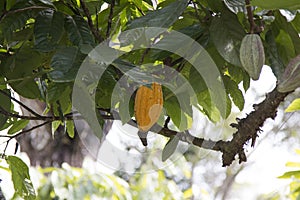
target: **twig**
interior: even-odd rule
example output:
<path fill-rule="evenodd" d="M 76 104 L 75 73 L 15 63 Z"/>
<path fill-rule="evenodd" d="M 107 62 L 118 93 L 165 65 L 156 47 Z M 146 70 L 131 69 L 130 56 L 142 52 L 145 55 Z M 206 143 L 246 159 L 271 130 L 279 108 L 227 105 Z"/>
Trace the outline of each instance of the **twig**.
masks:
<path fill-rule="evenodd" d="M 30 120 L 41 120 L 46 121 L 44 120 L 52 119 L 52 117 L 44 116 L 38 116 L 40 117 L 34 116 L 28 116 L 20 115 L 6 111 L 3 107 L 0 106 L 0 114 L 4 114 L 3 115 L 16 118 Z"/>
<path fill-rule="evenodd" d="M 146 56 L 149 52 L 150 52 L 151 48 L 146 48 L 143 53 L 139 62 L 139 64 L 142 64 L 143 63 Z"/>
<path fill-rule="evenodd" d="M 255 33 L 259 33 L 263 30 L 257 25 L 256 24 L 254 20 L 253 13 L 250 3 L 250 0 L 245 0 L 245 4 L 247 12 L 248 19 L 250 26 L 250 32 L 251 34 Z"/>
<path fill-rule="evenodd" d="M 103 41 L 103 39 L 96 28 L 94 27 L 92 19 L 89 11 L 84 1 L 82 0 L 80 0 L 80 3 L 85 15 L 87 18 L 88 24 L 95 38 L 99 43 Z"/>
<path fill-rule="evenodd" d="M 35 116 L 41 118 L 43 118 L 43 116 L 42 116 L 37 113 L 21 102 L 15 98 L 13 97 L 9 94 L 8 94 L 2 90 L 0 90 L 0 93 L 8 97 L 17 103 L 25 109 L 31 113 Z"/>
<path fill-rule="evenodd" d="M 115 4 L 115 0 L 112 0 L 110 4 L 110 12 L 108 17 L 108 21 L 106 34 L 106 38 L 109 38 L 111 30 L 112 25 L 113 13 Z"/>
<path fill-rule="evenodd" d="M 6 141 L 6 145 L 3 152 L 2 156 L 5 156 L 5 153 L 7 149 L 8 145 L 11 140 L 20 136 L 25 133 L 31 132 L 31 131 L 43 126 L 47 124 L 51 123 L 51 121 L 47 121 L 31 128 L 20 132 L 14 135 L 8 136 L 10 135 L 3 136 L 2 134 L 0 137 L 6 137 L 10 138 Z"/>

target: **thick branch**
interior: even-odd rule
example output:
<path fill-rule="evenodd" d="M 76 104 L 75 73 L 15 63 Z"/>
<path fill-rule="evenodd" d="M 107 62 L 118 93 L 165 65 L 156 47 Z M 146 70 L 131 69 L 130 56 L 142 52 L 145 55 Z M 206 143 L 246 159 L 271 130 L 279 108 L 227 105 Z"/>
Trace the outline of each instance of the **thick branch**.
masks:
<path fill-rule="evenodd" d="M 221 148 L 223 155 L 222 157 L 223 161 L 223 166 L 229 166 L 235 158 L 237 154 L 239 157 L 239 163 L 243 162 L 247 160 L 244 151 L 244 146 L 251 138 L 252 142 L 251 144 L 252 148 L 255 144 L 255 141 L 258 136 L 257 132 L 261 132 L 261 128 L 266 120 L 269 118 L 274 119 L 277 113 L 277 109 L 279 105 L 289 93 L 281 93 L 277 91 L 276 87 L 272 92 L 268 93 L 264 101 L 258 104 L 253 106 L 254 110 L 244 119 L 238 120 L 238 124 L 233 124 L 230 126 L 237 128 L 237 132 L 233 136 L 232 140 L 228 142 L 227 146 Z"/>
<path fill-rule="evenodd" d="M 223 166 L 228 166 L 235 160 L 236 154 L 239 158 L 239 163 L 244 162 L 247 160 L 244 150 L 244 146 L 248 141 L 252 140 L 251 146 L 255 146 L 255 141 L 258 136 L 257 133 L 261 131 L 261 128 L 266 120 L 266 119 L 270 118 L 274 119 L 276 116 L 277 109 L 279 105 L 289 93 L 281 93 L 275 88 L 272 92 L 268 93 L 264 101 L 258 104 L 253 106 L 254 110 L 245 118 L 241 119 L 237 119 L 237 124 L 231 124 L 231 126 L 237 129 L 230 141 L 215 141 L 208 139 L 199 138 L 192 135 L 187 131 L 182 132 L 178 132 L 171 130 L 167 127 L 166 123 L 164 127 L 158 125 L 154 125 L 150 130 L 166 137 L 170 137 L 177 136 L 181 141 L 209 150 L 220 151 L 222 154 Z M 18 136 L 25 133 L 56 120 L 61 120 L 61 118 L 57 116 L 47 117 L 49 116 L 42 116 L 42 119 L 35 116 L 31 118 L 34 119 L 44 120 L 47 121 L 37 126 L 12 136 L 2 135 L 1 137 L 8 137 L 10 141 L 10 139 Z M 110 112 L 109 110 L 105 110 L 108 114 L 101 113 L 102 119 L 121 120 L 119 115 L 116 111 Z M 74 113 L 64 115 L 64 120 L 83 119 L 81 116 Z M 8 116 L 21 118 L 24 119 L 32 116 L 22 116 L 11 113 Z M 133 120 L 131 120 L 127 123 L 137 128 L 137 123 Z M 5 110 L 1 109 L 1 114 L 6 114 Z"/>
<path fill-rule="evenodd" d="M 255 141 L 258 136 L 257 133 L 261 131 L 261 128 L 266 120 L 266 119 L 270 118 L 274 119 L 276 117 L 277 109 L 279 105 L 289 93 L 279 93 L 276 88 L 273 91 L 267 94 L 265 100 L 259 104 L 253 106 L 254 110 L 245 118 L 241 119 L 237 119 L 238 123 L 236 124 L 231 124 L 231 126 L 237 128 L 237 132 L 233 134 L 233 138 L 229 141 L 225 141 L 219 140 L 220 141 L 205 140 L 205 139 L 192 136 L 188 131 L 182 132 L 177 132 L 169 129 L 165 127 L 163 128 L 155 126 L 150 130 L 167 137 L 172 137 L 176 135 L 182 141 L 187 143 L 192 144 L 201 148 L 222 152 L 223 166 L 229 166 L 235 160 L 235 156 L 238 155 L 239 157 L 239 163 L 244 162 L 247 160 L 244 150 L 244 146 L 248 141 L 252 140 L 251 146 L 253 147 L 255 145 Z"/>

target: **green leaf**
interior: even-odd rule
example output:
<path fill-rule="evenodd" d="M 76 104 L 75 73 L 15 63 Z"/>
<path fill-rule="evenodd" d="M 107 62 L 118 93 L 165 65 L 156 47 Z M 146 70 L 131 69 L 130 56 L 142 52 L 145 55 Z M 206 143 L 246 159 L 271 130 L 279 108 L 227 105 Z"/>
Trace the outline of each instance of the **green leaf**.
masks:
<path fill-rule="evenodd" d="M 110 108 L 111 106 L 111 99 L 115 84 L 116 84 L 116 81 L 112 73 L 108 70 L 106 70 L 102 75 L 100 81 L 99 79 L 98 86 L 96 92 L 96 103 L 102 108 Z"/>
<path fill-rule="evenodd" d="M 296 170 L 298 171 L 291 171 L 287 172 L 277 178 L 292 178 L 290 177 L 300 178 L 300 170 Z"/>
<path fill-rule="evenodd" d="M 251 3 L 251 5 L 260 7 L 266 9 L 285 9 L 283 8 L 295 10 L 300 8 L 299 0 L 285 0 L 287 1 L 279 0 L 252 0 Z"/>
<path fill-rule="evenodd" d="M 55 132 L 61 124 L 61 121 L 53 121 L 51 124 L 52 137 L 53 135 L 54 137 Z"/>
<path fill-rule="evenodd" d="M 1 92 L 0 94 L 0 99 L 1 105 L 0 103 L 1 108 L 8 112 L 12 111 L 11 110 L 11 100 L 8 96 L 4 95 Z M 9 117 L 2 114 L 0 114 L 0 129 L 5 125 L 8 118 Z M 6 93 L 10 95 L 10 90 L 6 89 L 2 90 L 1 91 Z"/>
<path fill-rule="evenodd" d="M 179 138 L 177 136 L 173 136 L 175 137 L 170 138 L 166 145 L 165 146 L 162 152 L 162 160 L 163 162 L 167 160 L 175 151 L 177 147 L 179 142 Z"/>
<path fill-rule="evenodd" d="M 43 57 L 40 53 L 36 51 L 31 48 L 31 44 L 28 42 L 23 44 L 23 46 L 13 55 L 9 57 L 5 60 L 3 65 L 1 71 L 10 83 L 10 85 L 18 94 L 27 98 L 40 98 L 40 92 L 38 87 L 34 79 L 44 72 L 37 74 L 36 69 L 41 66 Z"/>
<path fill-rule="evenodd" d="M 75 134 L 74 129 L 74 125 L 73 121 L 69 120 L 67 121 L 66 122 L 66 126 L 65 124 L 66 130 L 70 138 L 74 138 Z"/>
<path fill-rule="evenodd" d="M 233 12 L 236 13 L 240 12 L 244 12 L 244 13 L 246 12 L 245 1 L 246 0 L 224 0 L 225 5 Z"/>
<path fill-rule="evenodd" d="M 242 81 L 243 81 L 243 76 L 244 70 L 242 68 L 230 65 L 228 65 L 228 71 L 230 78 L 238 84 Z"/>
<path fill-rule="evenodd" d="M 199 102 L 200 108 L 199 106 L 197 107 L 201 112 L 205 113 L 212 122 L 216 122 L 220 120 L 220 113 L 216 107 L 213 103 L 211 99 L 211 98 L 210 94 L 208 90 L 206 90 L 197 94 L 198 104 Z"/>
<path fill-rule="evenodd" d="M 14 90 L 16 92 L 20 95 L 26 98 L 33 99 L 37 99 L 41 97 L 40 91 L 36 82 L 33 78 L 31 79 L 26 79 L 22 81 L 15 82 L 10 84 L 11 86 Z"/>
<path fill-rule="evenodd" d="M 34 27 L 35 45 L 36 49 L 42 52 L 48 52 L 54 50 L 55 48 L 58 44 L 64 32 L 64 14 L 48 9 L 50 10 L 45 10 L 39 13 L 39 14 L 36 18 L 35 24 Z"/>
<path fill-rule="evenodd" d="M 69 94 L 69 92 L 71 85 L 68 83 L 60 83 L 50 82 L 48 86 L 46 91 L 47 91 L 46 97 L 47 103 L 53 103 L 57 101 L 57 100 L 61 98 L 62 94 Z"/>
<path fill-rule="evenodd" d="M 53 3 L 57 10 L 67 15 L 74 15 L 74 13 L 72 9 L 72 7 L 70 7 L 66 4 L 64 3 L 66 2 L 60 1 L 53 1 Z"/>
<path fill-rule="evenodd" d="M 66 18 L 65 27 L 71 41 L 74 45 L 79 46 L 84 44 L 88 44 L 92 46 L 94 46 L 95 42 L 93 36 L 87 23 L 81 16 L 77 15 L 73 16 L 69 16 Z"/>
<path fill-rule="evenodd" d="M 81 55 L 77 47 L 65 47 L 67 48 L 60 49 L 52 58 L 51 63 L 51 67 L 54 69 L 49 74 L 51 80 L 55 82 L 69 82 L 74 81 L 75 78 L 79 67 L 83 59 L 82 53 Z"/>
<path fill-rule="evenodd" d="M 118 88 L 119 92 L 120 91 L 117 95 L 119 95 L 118 97 L 114 97 L 112 100 L 114 105 L 115 104 L 118 103 L 114 101 L 119 101 L 119 112 L 121 120 L 123 124 L 127 123 L 131 118 L 133 116 L 134 104 L 134 98 L 131 96 L 129 95 L 132 95 L 125 90 L 120 89 L 122 88 Z"/>
<path fill-rule="evenodd" d="M 274 11 L 275 20 L 272 24 L 271 28 L 273 32 L 275 39 L 280 58 L 285 66 L 289 63 L 289 61 L 297 55 L 300 54 L 300 40 L 298 32 L 295 29 L 291 22 L 287 22 L 287 19 L 278 11 Z"/>
<path fill-rule="evenodd" d="M 221 17 L 214 17 L 210 29 L 210 33 L 215 46 L 222 57 L 228 62 L 232 64 L 237 66 L 241 66 L 239 55 L 240 45 L 243 38 L 245 36 L 245 32 L 243 28 L 239 22 L 236 15 L 226 9 L 225 8 L 221 15 Z"/>
<path fill-rule="evenodd" d="M 4 75 L 10 80 L 11 79 L 24 79 L 22 80 L 28 79 L 32 77 L 34 77 L 34 75 L 33 71 L 35 71 L 42 64 L 43 60 L 42 61 L 43 58 L 41 54 L 33 49 L 31 46 L 30 42 L 25 42 L 22 46 L 15 54 L 9 57 L 5 60 L 5 63 L 2 70 L 3 70 Z"/>
<path fill-rule="evenodd" d="M 32 183 L 30 179 L 29 170 L 27 166 L 20 158 L 13 156 L 9 156 L 5 159 L 9 165 L 9 169 L 11 170 L 12 176 L 12 180 L 14 185 L 15 193 L 26 200 L 32 200 L 36 199 L 35 191 Z"/>
<path fill-rule="evenodd" d="M 128 27 L 126 28 L 130 29 L 142 27 L 163 27 L 167 28 L 173 24 L 183 12 L 186 8 L 188 4 L 189 0 L 178 0 L 161 9 L 151 12 L 149 11 L 146 15 L 129 22 Z"/>
<path fill-rule="evenodd" d="M 297 12 L 297 13 L 293 21 L 292 20 L 293 27 L 294 25 L 295 31 L 296 29 L 299 34 L 300 32 L 300 12 Z"/>
<path fill-rule="evenodd" d="M 13 124 L 10 129 L 9 129 L 7 134 L 10 135 L 11 135 L 25 128 L 29 122 L 29 120 L 26 120 L 22 119 L 20 120 L 19 120 L 13 123 Z"/>
<path fill-rule="evenodd" d="M 190 126 L 191 124 L 189 123 L 190 117 L 185 113 L 183 111 L 176 97 L 174 96 L 171 97 L 164 101 L 164 107 L 166 110 L 168 117 L 169 115 L 171 119 L 174 124 L 180 131 L 186 130 L 191 127 Z"/>
<path fill-rule="evenodd" d="M 300 109 L 300 98 L 296 99 L 288 106 L 288 108 L 284 111 L 287 112 L 292 112 L 299 111 Z"/>
<path fill-rule="evenodd" d="M 207 88 L 206 84 L 204 80 L 197 70 L 193 67 L 191 67 L 189 75 L 189 81 L 191 85 L 196 93 L 199 93 L 205 90 L 207 90 Z"/>
<path fill-rule="evenodd" d="M 0 23 L 0 30 L 3 30 L 4 37 L 9 41 L 11 41 L 13 34 L 14 31 L 22 29 L 27 23 L 30 18 L 34 18 L 37 14 L 39 12 L 42 10 L 47 9 L 47 7 L 37 6 L 32 6 L 32 2 L 28 1 L 21 1 L 19 2 L 13 6 L 12 10 L 15 10 L 12 13 L 5 15 L 2 19 Z M 25 9 L 30 6 L 32 7 L 29 9 Z"/>
<path fill-rule="evenodd" d="M 230 93 L 230 98 L 231 96 L 232 100 L 234 103 L 239 109 L 241 111 L 243 110 L 245 101 L 244 98 L 243 94 L 239 88 L 237 83 L 232 80 L 227 76 L 224 76 L 223 78 L 226 90 L 229 95 Z"/>
<path fill-rule="evenodd" d="M 270 64 L 270 66 L 273 72 L 278 79 L 282 74 L 284 70 L 284 65 L 279 55 L 279 53 L 276 44 L 275 38 L 273 32 L 271 30 L 267 32 L 265 37 L 266 43 L 265 42 L 266 50 L 266 54 Z"/>
<path fill-rule="evenodd" d="M 248 73 L 243 73 L 243 87 L 246 92 L 249 88 L 250 86 L 250 75 L 249 77 Z"/>

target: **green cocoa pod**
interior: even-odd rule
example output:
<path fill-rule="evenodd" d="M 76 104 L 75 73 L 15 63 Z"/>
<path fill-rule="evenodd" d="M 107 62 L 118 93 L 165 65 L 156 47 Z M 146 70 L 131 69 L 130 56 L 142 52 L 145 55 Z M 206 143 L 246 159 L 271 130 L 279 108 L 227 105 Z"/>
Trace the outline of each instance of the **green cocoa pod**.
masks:
<path fill-rule="evenodd" d="M 256 34 L 247 34 L 243 39 L 241 44 L 240 51 L 240 59 L 242 66 L 253 80 L 258 80 L 261 72 L 262 67 L 265 61 L 264 47 L 263 46 L 260 36 Z"/>
<path fill-rule="evenodd" d="M 278 85 L 277 90 L 280 92 L 290 92 L 294 90 L 299 87 L 300 87 L 300 55 L 298 55 L 298 56 L 292 59 L 289 63 L 285 69 L 285 70 L 278 83 Z"/>

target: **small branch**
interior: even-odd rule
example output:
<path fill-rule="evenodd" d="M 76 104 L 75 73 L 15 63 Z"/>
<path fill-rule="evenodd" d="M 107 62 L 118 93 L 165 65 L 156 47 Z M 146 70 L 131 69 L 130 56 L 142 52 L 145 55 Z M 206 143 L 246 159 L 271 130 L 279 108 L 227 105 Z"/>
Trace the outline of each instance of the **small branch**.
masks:
<path fill-rule="evenodd" d="M 150 51 L 152 49 L 149 47 L 150 48 L 146 48 L 143 53 L 139 62 L 140 65 L 143 63 L 146 56 Z"/>
<path fill-rule="evenodd" d="M 43 118 L 43 116 L 42 116 L 37 113 L 21 102 L 15 98 L 13 97 L 9 94 L 8 94 L 2 90 L 0 90 L 0 93 L 8 97 L 17 103 L 25 109 L 31 113 L 35 116 L 41 118 Z"/>
<path fill-rule="evenodd" d="M 112 0 L 110 4 L 110 12 L 108 18 L 107 30 L 106 34 L 106 38 L 109 38 L 111 30 L 112 25 L 113 13 L 115 4 L 115 0 Z"/>
<path fill-rule="evenodd" d="M 5 137 L 10 138 L 6 141 L 6 145 L 3 152 L 2 156 L 5 156 L 5 153 L 7 149 L 8 145 L 11 140 L 20 136 L 25 133 L 31 132 L 31 131 L 43 126 L 47 124 L 51 123 L 51 121 L 47 121 L 31 128 L 20 132 L 14 135 L 8 136 L 10 135 L 0 135 L 0 137 Z"/>
<path fill-rule="evenodd" d="M 80 0 L 80 4 L 83 10 L 85 15 L 87 18 L 88 24 L 91 30 L 91 31 L 95 38 L 99 43 L 103 41 L 103 39 L 96 28 L 94 27 L 92 19 L 89 11 L 84 1 L 85 0 Z"/>
<path fill-rule="evenodd" d="M 254 22 L 252 9 L 250 4 L 250 0 L 245 0 L 245 2 L 247 13 L 248 19 L 250 26 L 250 32 L 251 34 L 254 33 L 254 30 L 256 26 L 255 22 Z"/>
<path fill-rule="evenodd" d="M 52 116 L 51 118 L 46 116 L 42 116 L 38 117 L 34 116 L 26 116 L 20 115 L 13 113 L 7 111 L 0 106 L 0 114 L 10 117 L 12 117 L 20 119 L 33 120 L 41 120 L 46 121 L 44 120 L 52 119 Z"/>
<path fill-rule="evenodd" d="M 255 33 L 259 33 L 262 32 L 262 28 L 257 25 L 256 24 L 254 20 L 253 12 L 250 4 L 250 0 L 245 0 L 245 4 L 247 12 L 248 19 L 250 26 L 250 32 L 251 34 Z"/>

